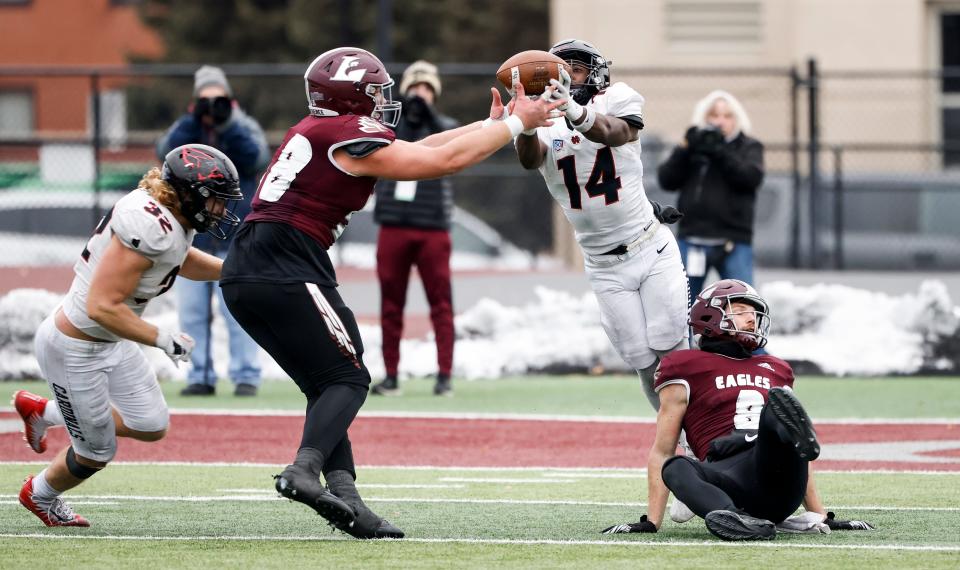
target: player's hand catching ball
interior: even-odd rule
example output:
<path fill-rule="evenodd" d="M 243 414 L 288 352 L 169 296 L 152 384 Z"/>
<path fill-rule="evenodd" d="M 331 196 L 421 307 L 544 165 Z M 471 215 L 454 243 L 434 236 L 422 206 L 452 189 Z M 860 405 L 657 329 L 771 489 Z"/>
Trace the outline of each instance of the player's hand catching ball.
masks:
<path fill-rule="evenodd" d="M 522 134 L 529 135 L 535 134 L 535 128 L 550 126 L 550 119 L 554 116 L 553 112 L 567 100 L 562 99 L 547 101 L 545 96 L 534 99 L 526 98 L 523 84 L 517 84 L 515 97 L 511 102 L 512 108 L 510 112 L 521 120 L 526 130 Z"/>

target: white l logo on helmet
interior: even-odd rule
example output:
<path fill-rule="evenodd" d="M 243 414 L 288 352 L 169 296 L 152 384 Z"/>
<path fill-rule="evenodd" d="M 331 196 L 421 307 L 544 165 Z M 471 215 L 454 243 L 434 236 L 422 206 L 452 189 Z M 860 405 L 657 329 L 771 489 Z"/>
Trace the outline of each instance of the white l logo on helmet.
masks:
<path fill-rule="evenodd" d="M 349 69 L 358 65 L 359 58 L 352 56 L 345 56 L 336 72 L 331 78 L 331 80 L 342 81 L 349 81 L 353 82 L 360 81 L 367 70 L 362 68 L 348 71 Z"/>

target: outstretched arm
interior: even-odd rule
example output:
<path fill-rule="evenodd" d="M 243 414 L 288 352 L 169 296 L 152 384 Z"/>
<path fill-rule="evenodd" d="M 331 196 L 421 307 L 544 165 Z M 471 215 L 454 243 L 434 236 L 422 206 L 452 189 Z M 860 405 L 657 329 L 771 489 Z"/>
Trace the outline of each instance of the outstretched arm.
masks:
<path fill-rule="evenodd" d="M 419 145 L 430 147 L 438 147 L 462 135 L 478 130 L 484 126 L 484 121 L 477 121 L 467 125 L 433 134 L 415 143 Z M 505 109 L 501 99 L 500 92 L 495 88 L 491 86 L 491 94 L 492 100 L 491 109 L 489 117 L 493 121 L 506 119 Z"/>
<path fill-rule="evenodd" d="M 827 512 L 821 500 L 815 485 L 814 477 L 812 468 L 808 463 L 808 480 L 805 494 L 803 500 L 804 509 L 809 512 L 816 512 L 825 516 Z"/>
<path fill-rule="evenodd" d="M 482 121 L 475 121 L 475 122 L 453 129 L 433 134 L 411 144 L 432 148 L 439 147 L 463 135 L 480 129 L 482 126 Z"/>
<path fill-rule="evenodd" d="M 396 141 L 364 157 L 353 157 L 343 148 L 335 151 L 333 157 L 342 169 L 356 176 L 376 177 L 397 180 L 417 180 L 437 178 L 453 174 L 482 161 L 524 130 L 548 125 L 551 114 L 563 101 L 548 102 L 542 99 L 532 100 L 523 96 L 522 86 L 518 86 L 518 101 L 514 107 L 514 114 L 506 120 L 497 122 L 485 128 L 477 129 L 457 137 L 438 147 L 429 147 L 403 141 Z"/>
<path fill-rule="evenodd" d="M 662 468 L 667 459 L 675 455 L 682 427 L 682 422 L 687 406 L 686 387 L 673 383 L 664 387 L 659 392 L 661 405 L 657 417 L 657 429 L 654 444 L 650 452 L 648 462 L 648 519 L 659 529 L 662 523 L 669 492 L 662 479 Z"/>
<path fill-rule="evenodd" d="M 220 278 L 223 261 L 219 258 L 215 256 L 204 252 L 192 246 L 188 251 L 187 257 L 181 267 L 179 275 L 185 278 L 197 281 L 216 281 Z"/>

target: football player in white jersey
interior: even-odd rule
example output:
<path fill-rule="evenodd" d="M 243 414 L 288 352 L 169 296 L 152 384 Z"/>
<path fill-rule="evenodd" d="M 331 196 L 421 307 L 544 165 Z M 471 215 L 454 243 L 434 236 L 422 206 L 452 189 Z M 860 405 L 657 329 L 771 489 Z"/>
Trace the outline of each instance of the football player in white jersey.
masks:
<path fill-rule="evenodd" d="M 558 108 L 565 113 L 550 126 L 523 132 L 514 143 L 523 168 L 540 170 L 549 190 L 572 225 L 585 259 L 585 269 L 600 306 L 602 326 L 621 357 L 640 374 L 644 391 L 653 408 L 658 409 L 660 401 L 653 389 L 654 374 L 661 355 L 687 347 L 687 286 L 678 246 L 673 234 L 660 222 L 678 214 L 673 209 L 669 214 L 649 202 L 642 183 L 643 170 L 639 132 L 643 127 L 643 97 L 623 82 L 610 83 L 609 64 L 595 47 L 578 39 L 559 41 L 549 51 L 570 63 L 572 74 L 561 73 L 562 81 L 553 80 L 544 97 L 568 100 Z"/>
<path fill-rule="evenodd" d="M 75 265 L 75 278 L 61 305 L 40 325 L 34 341 L 40 368 L 55 398 L 48 400 L 21 390 L 14 395 L 14 404 L 24 421 L 27 443 L 39 454 L 46 449 L 45 430 L 52 425 L 65 425 L 72 444 L 58 454 L 44 471 L 27 478 L 19 494 L 20 503 L 49 526 L 90 526 L 63 501 L 60 495 L 103 469 L 116 453 L 118 436 L 153 442 L 165 436 L 168 425 L 168 410 L 154 371 L 136 343 L 160 348 L 175 362 L 188 360 L 194 341 L 182 332 L 161 329 L 140 318 L 149 300 L 169 290 L 177 276 L 198 280 L 219 280 L 223 261 L 190 246 L 197 231 L 205 231 L 221 238 L 240 222 L 227 205 L 242 198 L 236 168 L 223 153 L 207 145 L 191 144 L 176 148 L 166 155 L 163 167 L 149 170 L 134 191 L 121 198 L 100 222 Z"/>

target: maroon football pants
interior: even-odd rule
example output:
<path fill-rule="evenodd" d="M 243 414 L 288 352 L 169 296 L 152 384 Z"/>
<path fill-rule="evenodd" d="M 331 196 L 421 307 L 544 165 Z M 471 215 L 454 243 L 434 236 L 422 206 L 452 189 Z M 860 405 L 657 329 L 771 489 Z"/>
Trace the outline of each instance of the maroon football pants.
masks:
<path fill-rule="evenodd" d="M 451 241 L 449 232 L 445 230 L 382 226 L 379 233 L 377 248 L 377 272 L 380 284 L 381 302 L 382 352 L 387 375 L 397 375 L 400 355 L 400 344 L 403 327 L 403 315 L 411 269 L 415 265 L 422 281 L 430 308 L 430 316 L 435 335 L 438 357 L 438 373 L 449 375 L 452 368 L 454 341 L 454 330 L 450 265 Z"/>

